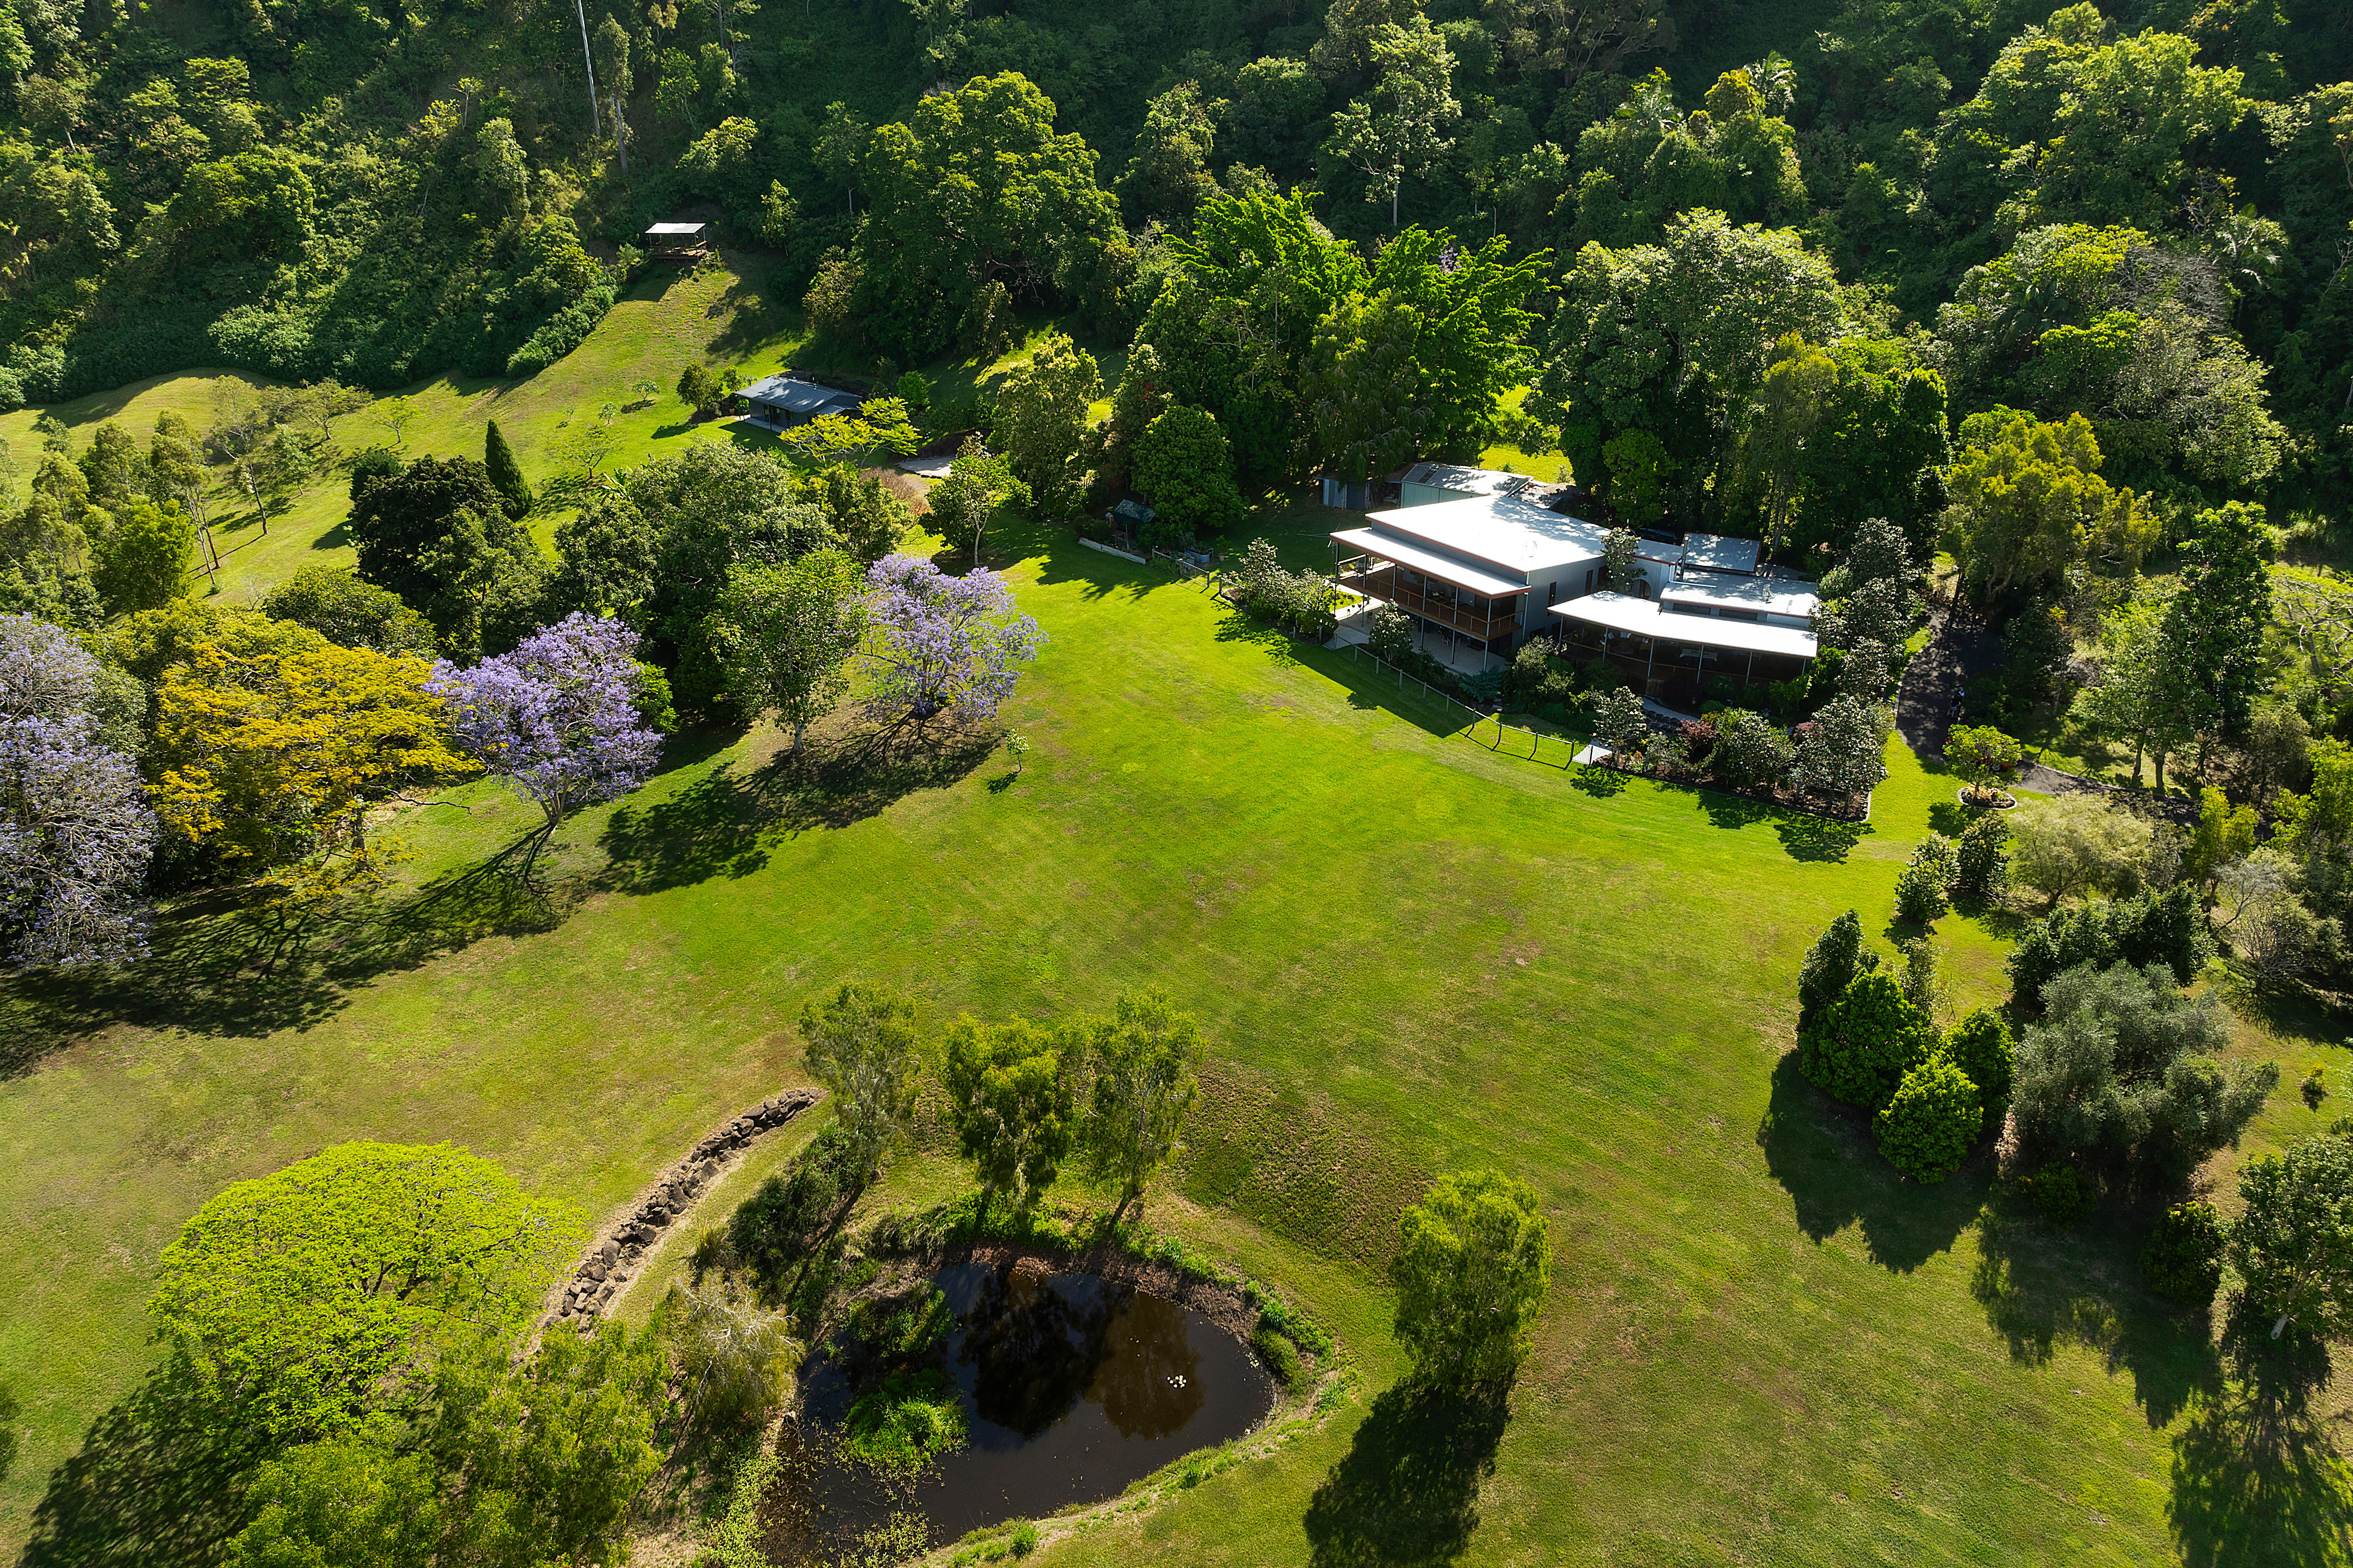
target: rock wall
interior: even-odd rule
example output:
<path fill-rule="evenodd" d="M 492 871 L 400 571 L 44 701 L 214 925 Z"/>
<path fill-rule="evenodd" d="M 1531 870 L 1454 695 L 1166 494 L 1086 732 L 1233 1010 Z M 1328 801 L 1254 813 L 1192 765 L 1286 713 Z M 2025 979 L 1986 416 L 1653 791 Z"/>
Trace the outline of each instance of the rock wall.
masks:
<path fill-rule="evenodd" d="M 554 1294 L 547 1317 L 550 1323 L 570 1323 L 585 1331 L 593 1325 L 636 1275 L 655 1244 L 753 1142 L 819 1102 L 821 1090 L 804 1089 L 786 1091 L 736 1116 L 701 1141 L 604 1229 L 580 1263 Z"/>

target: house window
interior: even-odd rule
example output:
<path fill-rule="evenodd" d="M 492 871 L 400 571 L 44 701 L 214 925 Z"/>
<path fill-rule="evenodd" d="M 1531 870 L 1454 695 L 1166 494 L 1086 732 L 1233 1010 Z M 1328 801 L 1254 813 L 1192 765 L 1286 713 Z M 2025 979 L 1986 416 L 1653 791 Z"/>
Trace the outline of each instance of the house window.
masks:
<path fill-rule="evenodd" d="M 1593 590 L 1595 579 L 1595 569 L 1588 568 L 1584 574 L 1584 593 L 1590 594 Z"/>
<path fill-rule="evenodd" d="M 1557 581 L 1547 582 L 1546 592 L 1546 605 L 1550 606 L 1556 602 Z"/>

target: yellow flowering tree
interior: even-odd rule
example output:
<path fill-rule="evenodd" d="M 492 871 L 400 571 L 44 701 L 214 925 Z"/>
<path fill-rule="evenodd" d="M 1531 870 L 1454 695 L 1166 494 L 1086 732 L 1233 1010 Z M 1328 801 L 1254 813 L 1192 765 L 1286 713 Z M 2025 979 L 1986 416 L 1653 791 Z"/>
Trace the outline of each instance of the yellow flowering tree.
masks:
<path fill-rule="evenodd" d="M 264 649 L 242 656 L 207 640 L 166 673 L 159 695 L 160 780 L 153 791 L 164 821 L 194 842 L 214 846 L 227 861 L 260 867 L 283 897 L 323 896 L 355 882 L 381 882 L 390 847 L 370 839 L 368 809 L 405 789 L 472 773 L 477 765 L 452 747 L 439 700 L 426 687 L 432 667 L 423 658 L 332 646 Z"/>

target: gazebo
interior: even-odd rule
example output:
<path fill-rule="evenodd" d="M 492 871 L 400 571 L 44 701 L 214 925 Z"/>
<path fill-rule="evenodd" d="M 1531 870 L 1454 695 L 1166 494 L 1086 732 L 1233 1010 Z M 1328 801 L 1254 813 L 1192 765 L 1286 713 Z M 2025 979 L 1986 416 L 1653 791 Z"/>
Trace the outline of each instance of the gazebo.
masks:
<path fill-rule="evenodd" d="M 652 224 L 642 236 L 649 258 L 657 260 L 698 263 L 710 257 L 708 225 L 703 223 L 666 222 Z"/>

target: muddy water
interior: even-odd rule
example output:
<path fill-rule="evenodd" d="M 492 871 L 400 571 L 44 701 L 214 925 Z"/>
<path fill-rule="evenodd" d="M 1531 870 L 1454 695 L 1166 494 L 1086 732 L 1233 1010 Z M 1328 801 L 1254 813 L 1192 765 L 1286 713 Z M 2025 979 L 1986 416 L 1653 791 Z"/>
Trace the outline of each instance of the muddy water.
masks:
<path fill-rule="evenodd" d="M 925 1515 L 933 1543 L 953 1541 L 970 1530 L 1116 1496 L 1132 1481 L 1195 1449 L 1248 1433 L 1267 1415 L 1273 1403 L 1273 1384 L 1247 1347 L 1187 1308 L 1092 1275 L 968 1263 L 934 1277 L 955 1319 L 940 1363 L 955 1386 L 971 1432 L 968 1445 L 937 1461 L 911 1489 L 892 1488 Z M 878 1521 L 894 1504 L 884 1489 L 850 1469 L 830 1469 L 816 1479 L 824 1534 L 839 1539 Z M 817 1365 L 804 1388 L 805 1411 L 818 1427 L 839 1426 L 854 1393 L 831 1365 Z"/>

